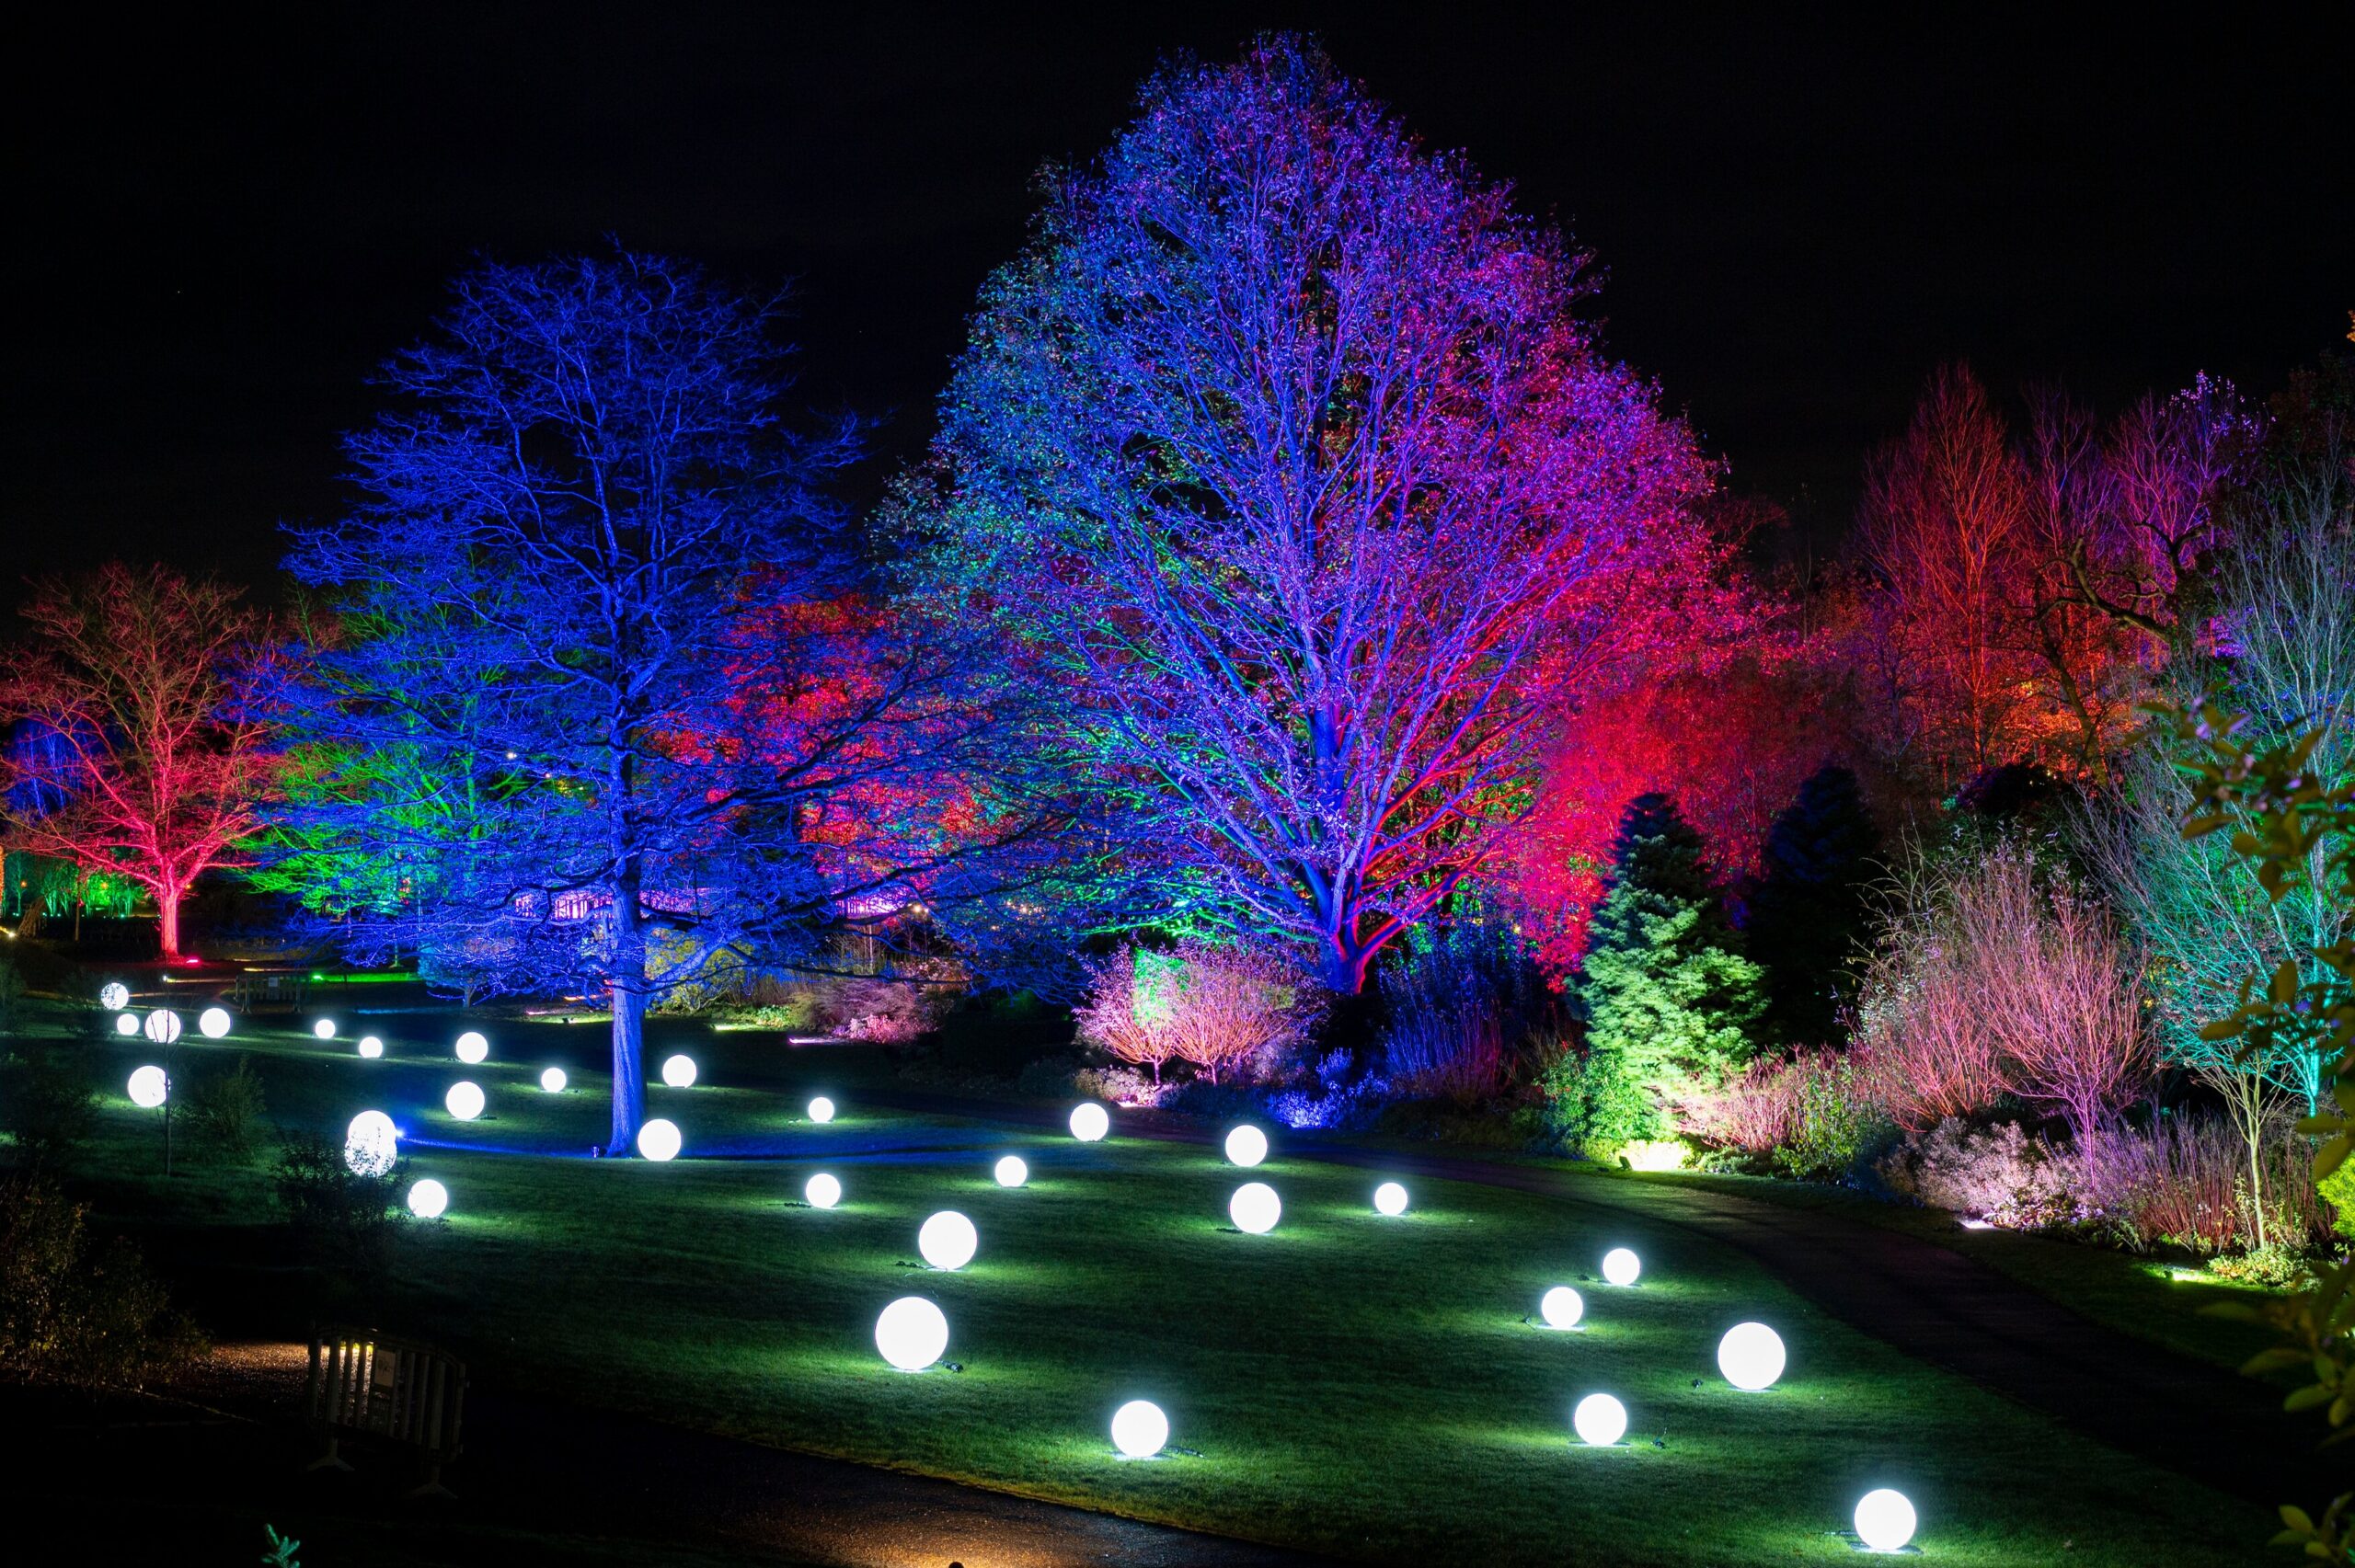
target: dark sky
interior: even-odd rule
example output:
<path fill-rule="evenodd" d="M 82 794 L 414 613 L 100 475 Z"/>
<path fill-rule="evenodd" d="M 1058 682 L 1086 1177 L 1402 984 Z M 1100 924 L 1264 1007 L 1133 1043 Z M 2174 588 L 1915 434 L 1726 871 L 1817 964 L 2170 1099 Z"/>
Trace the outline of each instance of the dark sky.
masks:
<path fill-rule="evenodd" d="M 0 437 L 1 595 L 25 574 L 146 555 L 264 584 L 277 556 L 276 524 L 336 509 L 339 433 L 368 417 L 371 366 L 424 329 L 447 276 L 477 254 L 524 259 L 616 235 L 630 246 L 689 254 L 752 286 L 798 277 L 805 394 L 883 420 L 865 486 L 918 446 L 977 283 L 1020 244 L 1039 163 L 1091 155 L 1127 115 L 1137 78 L 1172 48 L 1224 55 L 1258 27 L 1307 27 L 1432 143 L 1461 147 L 1600 255 L 1612 349 L 1658 378 L 1748 487 L 1787 499 L 1806 486 L 1828 527 L 1845 521 L 1861 453 L 1901 426 L 1925 371 L 1967 357 L 1999 388 L 2056 377 L 2106 406 L 2208 368 L 2262 391 L 2344 337 L 2355 301 L 2355 31 L 2345 6 L 2212 10 L 2177 29 L 2163 7 L 2082 18 L 2071 8 L 1910 7 L 1868 24 L 1648 7 L 1101 6 L 1056 14 L 995 8 L 647 4 L 630 7 L 299 6 L 149 27 L 129 7 L 12 51 L 6 171 L 10 303 Z"/>

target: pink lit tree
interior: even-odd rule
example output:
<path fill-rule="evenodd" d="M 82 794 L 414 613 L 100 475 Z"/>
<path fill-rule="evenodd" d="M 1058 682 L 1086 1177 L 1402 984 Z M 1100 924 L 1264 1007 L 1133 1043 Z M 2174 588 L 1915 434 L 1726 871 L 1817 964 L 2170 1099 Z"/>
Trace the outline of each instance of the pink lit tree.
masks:
<path fill-rule="evenodd" d="M 1081 1038 L 1122 1059 L 1151 1068 L 1157 1083 L 1166 1063 L 1185 1060 L 1212 1082 L 1258 1055 L 1283 1049 L 1304 1038 L 1324 1014 L 1324 996 L 1282 952 L 1263 944 L 1220 944 L 1189 940 L 1165 955 L 1130 945 L 1086 966 L 1091 984 L 1087 997 L 1074 1009 Z"/>

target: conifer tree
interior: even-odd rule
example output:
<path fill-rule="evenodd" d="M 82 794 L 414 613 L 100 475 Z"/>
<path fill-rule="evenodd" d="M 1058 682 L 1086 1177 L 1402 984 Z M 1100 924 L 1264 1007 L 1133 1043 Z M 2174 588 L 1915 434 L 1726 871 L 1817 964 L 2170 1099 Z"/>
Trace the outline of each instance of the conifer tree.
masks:
<path fill-rule="evenodd" d="M 1878 831 L 1867 811 L 1854 773 L 1829 763 L 1804 781 L 1795 800 L 1775 818 L 1764 847 L 1764 876 L 1750 901 L 1745 934 L 1750 956 L 1764 969 L 1767 1024 L 1776 1039 L 1806 1047 L 1839 1042 L 1846 1034 L 1839 1013 L 1844 1000 L 1853 995 L 1866 923 L 1867 889 L 1881 847 Z"/>

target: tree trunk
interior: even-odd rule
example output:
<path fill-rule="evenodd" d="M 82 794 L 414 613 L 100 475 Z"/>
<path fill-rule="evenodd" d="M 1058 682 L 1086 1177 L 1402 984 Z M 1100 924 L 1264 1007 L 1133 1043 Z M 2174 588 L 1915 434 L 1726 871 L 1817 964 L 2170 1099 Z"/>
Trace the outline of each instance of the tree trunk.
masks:
<path fill-rule="evenodd" d="M 645 1101 L 642 1059 L 643 1024 L 647 1002 L 642 974 L 632 981 L 616 975 L 611 984 L 613 1077 L 612 1135 L 607 1152 L 614 1156 L 628 1155 L 644 1116 Z"/>
<path fill-rule="evenodd" d="M 182 893 L 177 888 L 157 892 L 162 956 L 167 963 L 176 962 L 180 956 L 179 940 L 179 919 Z"/>

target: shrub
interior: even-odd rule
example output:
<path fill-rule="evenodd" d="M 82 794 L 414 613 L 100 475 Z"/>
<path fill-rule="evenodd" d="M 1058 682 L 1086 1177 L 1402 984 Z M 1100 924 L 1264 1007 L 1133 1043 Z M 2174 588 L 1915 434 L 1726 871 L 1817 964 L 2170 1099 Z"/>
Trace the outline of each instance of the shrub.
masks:
<path fill-rule="evenodd" d="M 1211 1082 L 1256 1064 L 1261 1070 L 1313 1031 L 1327 1007 L 1327 995 L 1301 973 L 1287 954 L 1259 944 L 1216 944 L 1188 940 L 1164 955 L 1130 945 L 1086 966 L 1090 990 L 1074 1013 L 1081 1039 L 1122 1059 L 1152 1070 L 1157 1082 L 1165 1063 L 1185 1060 Z"/>
<path fill-rule="evenodd" d="M 249 1159 L 259 1143 L 265 1105 L 263 1088 L 250 1057 L 241 1057 L 234 1071 L 208 1074 L 192 1088 L 184 1116 L 189 1133 L 198 1144 L 224 1159 L 239 1163 Z"/>
<path fill-rule="evenodd" d="M 17 1375 L 49 1378 L 86 1386 L 138 1386 L 154 1373 L 202 1354 L 202 1339 L 186 1320 L 170 1310 L 165 1291 L 146 1272 L 135 1250 L 121 1239 L 96 1248 L 86 1230 L 86 1209 L 68 1199 L 52 1180 L 37 1173 L 21 1173 L 0 1183 L 0 1367 Z"/>
<path fill-rule="evenodd" d="M 389 1266 L 391 1243 L 406 1213 L 399 1197 L 408 1165 L 405 1157 L 380 1175 L 364 1175 L 349 1169 L 340 1141 L 314 1132 L 300 1131 L 285 1137 L 273 1173 L 273 1189 L 279 1204 L 300 1238 L 323 1262 L 379 1275 Z"/>
<path fill-rule="evenodd" d="M 2033 1138 L 2013 1122 L 1975 1129 L 1959 1118 L 1947 1117 L 1924 1133 L 1913 1136 L 1879 1162 L 1879 1173 L 1891 1190 L 1924 1204 L 2011 1228 L 2032 1229 L 2072 1218 L 2069 1162 L 2041 1139 Z"/>
<path fill-rule="evenodd" d="M 1563 1048 L 1553 1053 L 1539 1076 L 1538 1086 L 1543 1096 L 1543 1116 L 1548 1139 L 1555 1146 L 1595 1159 L 1611 1159 L 1620 1146 L 1656 1131 L 1660 1115 L 1643 1082 L 1627 1070 L 1626 1061 L 1619 1054 Z"/>
<path fill-rule="evenodd" d="M 1557 1007 L 1543 974 L 1511 930 L 1480 918 L 1460 918 L 1439 929 L 1417 933 L 1400 957 L 1379 971 L 1376 984 L 1386 1019 L 1377 1038 L 1384 1055 L 1386 1081 L 1401 1095 L 1447 1099 L 1468 1105 L 1500 1094 L 1513 1077 L 1517 1057 L 1534 1031 L 1550 1023 Z"/>
<path fill-rule="evenodd" d="M 1061 1091 L 1074 1091 L 1080 1095 L 1133 1106 L 1158 1106 L 1175 1093 L 1176 1084 L 1153 1081 L 1127 1064 L 1082 1068 L 1074 1072 L 1067 1061 L 1062 1063 Z M 1027 1087 L 1031 1073 L 1026 1069 L 1023 1082 Z"/>
<path fill-rule="evenodd" d="M 74 1154 L 88 1139 L 96 1125 L 98 1100 L 90 1082 L 88 1064 L 79 1050 L 60 1042 L 19 1040 L 0 1072 L 0 1125 L 13 1139 L 16 1163 L 31 1170 L 55 1169 L 71 1162 Z"/>
<path fill-rule="evenodd" d="M 1327 1052 L 1315 1063 L 1304 1083 L 1275 1092 L 1266 1098 L 1267 1114 L 1290 1127 L 1359 1130 L 1373 1125 L 1389 1093 L 1389 1083 L 1375 1075 L 1354 1076 L 1355 1062 L 1351 1053 L 1344 1049 Z"/>
<path fill-rule="evenodd" d="M 2127 1245 L 2142 1250 L 2163 1242 L 2206 1254 L 2280 1245 L 2296 1251 L 2320 1245 L 2330 1234 L 2304 1141 L 2281 1119 L 2268 1124 L 2257 1147 L 2266 1207 L 2262 1227 L 2252 1196 L 2249 1147 L 2224 1117 L 2202 1115 L 2162 1116 L 2148 1129 L 2112 1128 L 2087 1140 L 2077 1152 L 2078 1186 L 2086 1209 Z"/>
<path fill-rule="evenodd" d="M 2221 1254 L 2209 1260 L 2205 1266 L 2210 1274 L 2233 1283 L 2279 1290 L 2291 1288 L 2304 1283 L 2314 1271 L 2307 1255 L 2278 1243 L 2253 1248 L 2246 1253 Z"/>

